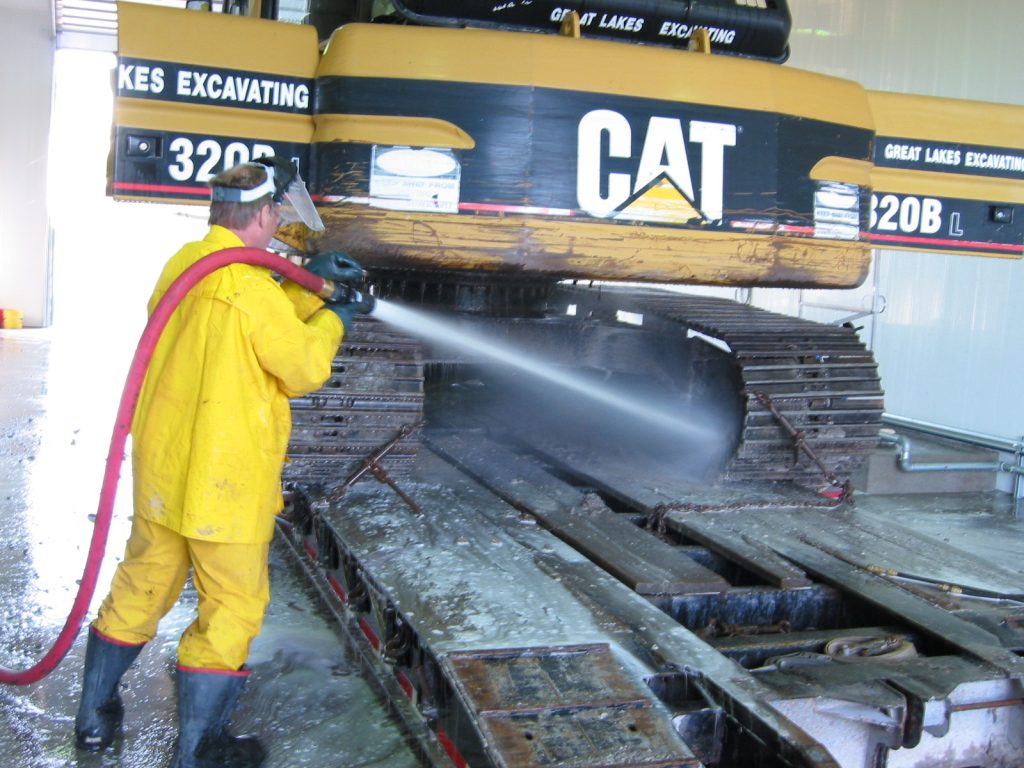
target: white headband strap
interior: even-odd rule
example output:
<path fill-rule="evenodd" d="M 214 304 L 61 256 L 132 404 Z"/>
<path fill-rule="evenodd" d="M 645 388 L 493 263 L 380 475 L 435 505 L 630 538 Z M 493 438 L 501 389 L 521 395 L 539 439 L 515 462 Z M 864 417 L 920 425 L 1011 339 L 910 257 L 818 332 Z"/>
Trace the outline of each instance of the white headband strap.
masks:
<path fill-rule="evenodd" d="M 215 186 L 211 188 L 211 200 L 219 202 L 248 203 L 259 199 L 264 196 L 275 192 L 274 175 L 274 168 L 259 164 L 248 164 L 266 171 L 266 179 L 254 188 L 248 190 L 231 187 Z"/>

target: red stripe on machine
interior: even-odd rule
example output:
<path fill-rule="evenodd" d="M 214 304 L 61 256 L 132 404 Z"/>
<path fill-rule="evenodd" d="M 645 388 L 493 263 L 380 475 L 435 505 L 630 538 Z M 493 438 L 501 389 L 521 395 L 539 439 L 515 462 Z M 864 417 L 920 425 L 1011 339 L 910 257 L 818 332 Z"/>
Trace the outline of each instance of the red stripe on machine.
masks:
<path fill-rule="evenodd" d="M 504 213 L 516 213 L 530 215 L 542 215 L 575 216 L 576 212 L 571 209 L 526 206 L 460 202 L 458 206 L 459 210 Z"/>
<path fill-rule="evenodd" d="M 184 194 L 207 197 L 209 196 L 209 188 L 204 186 L 198 187 L 124 182 L 114 182 L 112 186 L 115 191 L 156 192 Z"/>
<path fill-rule="evenodd" d="M 437 734 L 437 738 L 442 747 L 457 768 L 467 768 L 468 764 L 465 759 L 454 745 L 454 743 L 442 727 L 438 727 Z"/>
<path fill-rule="evenodd" d="M 936 238 L 914 237 L 903 235 L 886 235 L 874 233 L 870 233 L 869 237 L 872 242 L 876 241 L 938 246 L 967 248 L 980 250 L 1003 251 L 1009 253 L 1017 253 L 1024 254 L 1024 244 L 1009 244 Z"/>
<path fill-rule="evenodd" d="M 360 618 L 358 622 L 361 629 L 364 635 L 376 651 L 380 649 L 380 640 L 376 633 L 365 618 Z"/>
<path fill-rule="evenodd" d="M 347 592 L 344 588 L 332 575 L 328 575 L 327 578 L 328 583 L 340 599 L 344 602 L 348 603 L 348 597 Z"/>
<path fill-rule="evenodd" d="M 413 700 L 415 692 L 411 682 L 404 672 L 397 671 L 396 676 L 399 683 L 406 695 L 411 700 Z"/>
<path fill-rule="evenodd" d="M 814 227 L 808 226 L 784 225 L 779 225 L 776 231 L 783 233 L 789 233 L 805 235 L 813 235 L 816 231 Z"/>

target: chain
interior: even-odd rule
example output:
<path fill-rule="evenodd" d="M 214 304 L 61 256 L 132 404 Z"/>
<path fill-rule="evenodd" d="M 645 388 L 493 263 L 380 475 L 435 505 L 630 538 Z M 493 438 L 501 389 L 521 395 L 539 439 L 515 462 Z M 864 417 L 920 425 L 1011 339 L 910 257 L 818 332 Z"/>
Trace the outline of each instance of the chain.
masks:
<path fill-rule="evenodd" d="M 842 492 L 840 498 L 844 501 L 852 497 L 852 487 L 848 479 L 844 481 L 839 479 L 835 472 L 823 463 L 807 443 L 805 433 L 795 428 L 792 424 L 778 409 L 772 400 L 766 393 L 758 391 L 751 392 L 771 413 L 776 420 L 790 436 L 793 441 L 794 451 L 797 456 L 802 451 L 814 462 L 827 482 L 832 486 L 840 488 Z"/>
<path fill-rule="evenodd" d="M 663 536 L 666 532 L 666 517 L 671 511 L 704 513 L 742 510 L 776 509 L 780 507 L 802 509 L 833 509 L 853 502 L 853 488 L 850 479 L 842 480 L 820 460 L 807 443 L 804 433 L 796 429 L 777 408 L 768 395 L 762 392 L 752 392 L 772 414 L 793 440 L 794 450 L 798 453 L 802 450 L 817 465 L 824 478 L 830 485 L 839 489 L 834 498 L 812 501 L 792 501 L 738 502 L 718 504 L 704 504 L 688 502 L 672 502 L 659 504 L 654 507 L 646 522 L 646 529 Z"/>

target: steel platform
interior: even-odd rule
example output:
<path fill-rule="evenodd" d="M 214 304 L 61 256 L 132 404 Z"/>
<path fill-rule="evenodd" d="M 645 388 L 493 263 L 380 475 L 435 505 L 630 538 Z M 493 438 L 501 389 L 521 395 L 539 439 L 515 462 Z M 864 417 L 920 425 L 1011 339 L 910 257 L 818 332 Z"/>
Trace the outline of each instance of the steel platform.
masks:
<path fill-rule="evenodd" d="M 399 484 L 423 512 L 417 516 L 390 488 L 374 483 L 356 483 L 339 504 L 295 504 L 289 535 L 388 690 L 401 692 L 406 720 L 422 738 L 435 741 L 453 765 L 488 766 L 901 766 L 1018 766 L 1024 763 L 1024 601 L 1019 570 L 975 557 L 936 539 L 926 539 L 856 507 L 833 508 L 785 486 L 703 487 L 602 464 L 584 452 L 502 444 L 483 431 L 427 430 L 415 467 Z"/>

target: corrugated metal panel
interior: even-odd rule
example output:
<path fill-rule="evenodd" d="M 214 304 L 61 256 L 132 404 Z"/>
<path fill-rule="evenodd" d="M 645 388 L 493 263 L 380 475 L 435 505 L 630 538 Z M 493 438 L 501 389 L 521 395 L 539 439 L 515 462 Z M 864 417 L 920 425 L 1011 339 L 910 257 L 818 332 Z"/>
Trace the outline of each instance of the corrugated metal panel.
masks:
<path fill-rule="evenodd" d="M 55 33 L 58 48 L 65 48 L 112 51 L 116 51 L 117 21 L 116 0 L 53 0 Z M 186 0 L 137 0 L 145 4 L 159 5 L 166 7 L 183 8 Z M 222 4 L 218 1 L 213 4 L 214 10 L 219 10 Z"/>
<path fill-rule="evenodd" d="M 116 5 L 114 0 L 54 0 L 54 21 L 58 48 L 75 48 L 112 51 L 116 49 Z"/>
<path fill-rule="evenodd" d="M 873 343 L 886 391 L 887 410 L 898 415 L 1010 438 L 1024 435 L 1024 410 L 1018 403 L 1018 382 L 1024 379 L 1024 325 L 1019 316 L 1019 296 L 1024 295 L 1024 262 L 878 250 L 875 262 L 879 292 L 886 298 L 887 310 L 875 319 Z M 790 65 L 855 80 L 872 89 L 1024 105 L 1024 79 L 1020 78 L 1019 31 L 1024 24 L 1024 4 L 1016 0 L 995 0 L 970 4 L 955 0 L 905 0 L 899 3 L 846 3 L 833 0 L 790 0 L 793 22 Z M 849 296 L 851 305 L 861 300 L 862 293 Z M 847 292 L 835 292 L 837 302 Z"/>

